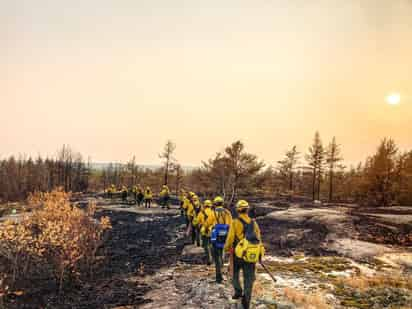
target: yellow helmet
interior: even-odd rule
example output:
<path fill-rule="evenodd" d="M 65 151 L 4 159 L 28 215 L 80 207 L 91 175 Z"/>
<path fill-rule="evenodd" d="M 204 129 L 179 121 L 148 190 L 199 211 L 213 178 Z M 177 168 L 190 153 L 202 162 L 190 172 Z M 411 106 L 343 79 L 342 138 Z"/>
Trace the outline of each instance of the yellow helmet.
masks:
<path fill-rule="evenodd" d="M 216 196 L 213 202 L 215 205 L 219 204 L 223 204 L 224 202 L 223 198 L 221 196 L 217 196 L 217 198 Z"/>
<path fill-rule="evenodd" d="M 212 201 L 210 200 L 205 200 L 203 204 L 205 208 L 206 207 L 211 207 L 212 205 Z"/>
<path fill-rule="evenodd" d="M 197 195 L 193 192 L 189 192 L 189 196 L 194 197 L 192 196 L 196 196 Z"/>
<path fill-rule="evenodd" d="M 249 205 L 247 201 L 245 200 L 239 200 L 236 205 L 236 209 L 238 210 L 247 209 L 249 208 Z"/>

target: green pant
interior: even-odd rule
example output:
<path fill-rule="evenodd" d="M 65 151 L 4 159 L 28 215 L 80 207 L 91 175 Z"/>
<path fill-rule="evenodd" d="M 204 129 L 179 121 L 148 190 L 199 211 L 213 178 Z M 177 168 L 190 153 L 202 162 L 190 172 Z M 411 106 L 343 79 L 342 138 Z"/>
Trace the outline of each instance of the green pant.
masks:
<path fill-rule="evenodd" d="M 195 226 L 192 223 L 192 229 L 191 233 L 192 239 L 192 243 L 199 247 L 201 246 L 200 241 L 200 232 L 199 228 Z"/>
<path fill-rule="evenodd" d="M 202 235 L 202 245 L 205 251 L 206 258 L 206 262 L 209 266 L 211 262 L 210 238 L 207 236 Z"/>
<path fill-rule="evenodd" d="M 242 303 L 245 309 L 249 309 L 251 300 L 253 286 L 255 278 L 255 263 L 248 263 L 239 258 L 235 256 L 234 258 L 233 273 L 233 285 L 236 295 L 242 295 L 243 293 Z M 243 292 L 241 287 L 239 278 L 240 276 L 240 270 L 244 271 L 243 272 L 244 284 L 244 289 Z"/>
<path fill-rule="evenodd" d="M 216 274 L 216 282 L 220 283 L 223 279 L 222 275 L 223 259 L 223 248 L 218 248 L 214 246 L 212 246 L 212 253 L 215 264 Z"/>

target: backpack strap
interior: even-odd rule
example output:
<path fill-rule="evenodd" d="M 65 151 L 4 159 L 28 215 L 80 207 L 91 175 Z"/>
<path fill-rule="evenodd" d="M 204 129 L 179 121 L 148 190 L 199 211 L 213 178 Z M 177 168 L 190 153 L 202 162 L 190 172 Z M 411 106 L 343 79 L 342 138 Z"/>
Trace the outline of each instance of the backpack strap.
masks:
<path fill-rule="evenodd" d="M 214 211 L 217 223 L 218 224 L 225 224 L 225 217 L 223 216 L 226 216 L 226 210 L 223 208 L 222 210 L 216 211 L 216 208 Z M 223 223 L 221 223 L 219 222 L 222 217 L 223 217 Z"/>
<path fill-rule="evenodd" d="M 202 210 L 202 211 L 204 218 L 205 223 L 206 222 L 208 218 L 208 217 L 205 210 Z"/>
<path fill-rule="evenodd" d="M 236 218 L 242 223 L 243 227 L 243 233 L 245 238 L 246 236 L 246 234 L 252 234 L 257 238 L 254 228 L 255 226 L 255 220 L 253 219 L 252 218 L 250 223 L 248 223 L 245 221 L 240 217 Z"/>

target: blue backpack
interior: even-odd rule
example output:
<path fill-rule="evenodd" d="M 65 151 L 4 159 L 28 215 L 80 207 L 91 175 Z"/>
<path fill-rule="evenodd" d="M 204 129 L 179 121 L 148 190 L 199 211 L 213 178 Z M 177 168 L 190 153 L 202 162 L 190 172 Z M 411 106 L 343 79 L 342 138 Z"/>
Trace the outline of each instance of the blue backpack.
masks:
<path fill-rule="evenodd" d="M 221 224 L 220 225 L 219 220 L 223 214 L 224 215 L 225 210 L 224 209 L 215 211 L 215 215 L 218 223 L 214 226 L 211 232 L 211 242 L 213 246 L 220 249 L 224 248 L 224 247 L 229 230 L 229 225 L 227 224 Z M 218 212 L 219 214 L 216 213 Z"/>

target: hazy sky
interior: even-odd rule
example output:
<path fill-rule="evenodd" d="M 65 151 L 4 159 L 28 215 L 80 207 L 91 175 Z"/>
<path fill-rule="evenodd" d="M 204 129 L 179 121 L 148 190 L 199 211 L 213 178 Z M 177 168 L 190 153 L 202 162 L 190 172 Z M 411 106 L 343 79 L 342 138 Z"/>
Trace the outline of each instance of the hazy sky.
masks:
<path fill-rule="evenodd" d="M 0 157 L 18 153 L 35 154 L 53 154 L 64 142 L 96 161 L 125 161 L 134 154 L 140 163 L 156 163 L 164 143 L 170 137 L 177 145 L 176 157 L 184 164 L 198 164 L 236 139 L 244 141 L 249 151 L 257 154 L 268 163 L 274 164 L 291 145 L 296 144 L 300 151 L 306 151 L 316 130 L 320 131 L 323 141 L 328 142 L 334 134 L 342 145 L 345 159 L 350 162 L 361 160 L 374 151 L 382 136 L 392 136 L 403 149 L 412 149 L 412 0 L 207 0 L 146 0 L 90 0 L 86 1 L 0 0 Z M 403 98 L 399 106 L 386 105 L 384 98 L 389 92 L 399 92 Z"/>

